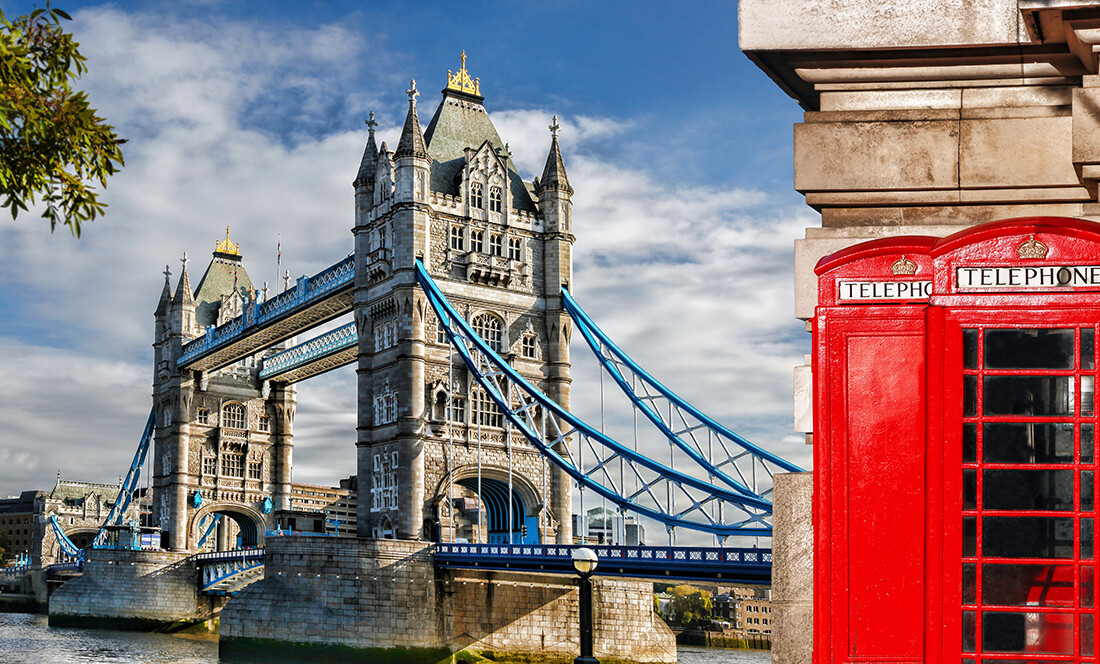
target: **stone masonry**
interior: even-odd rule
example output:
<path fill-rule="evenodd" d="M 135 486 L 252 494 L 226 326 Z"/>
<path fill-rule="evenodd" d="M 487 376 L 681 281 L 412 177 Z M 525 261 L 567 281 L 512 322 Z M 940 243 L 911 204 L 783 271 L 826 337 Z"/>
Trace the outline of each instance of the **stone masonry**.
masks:
<path fill-rule="evenodd" d="M 221 640 L 224 654 L 275 638 L 282 644 L 320 648 L 337 645 L 358 649 L 412 648 L 435 652 L 455 652 L 466 648 L 513 652 L 544 652 L 574 655 L 579 649 L 577 588 L 572 576 L 493 572 L 474 570 L 434 571 L 429 544 L 407 541 L 286 537 L 269 540 L 266 550 L 266 578 L 244 589 L 227 604 L 221 615 Z M 676 660 L 674 635 L 652 609 L 652 583 L 597 578 L 594 587 L 596 656 L 643 662 L 672 662 Z"/>
<path fill-rule="evenodd" d="M 225 599 L 199 595 L 198 590 L 199 573 L 193 563 L 184 562 L 187 555 L 167 552 L 94 549 L 88 551 L 83 574 L 65 583 L 49 597 L 49 622 L 55 626 L 103 627 L 117 629 L 160 630 L 211 619 L 217 615 Z"/>

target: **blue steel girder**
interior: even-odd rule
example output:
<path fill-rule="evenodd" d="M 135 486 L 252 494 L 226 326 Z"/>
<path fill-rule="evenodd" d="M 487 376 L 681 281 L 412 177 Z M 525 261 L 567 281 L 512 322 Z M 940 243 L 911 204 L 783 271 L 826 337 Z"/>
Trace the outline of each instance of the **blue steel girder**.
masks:
<path fill-rule="evenodd" d="M 178 366 L 190 370 L 213 371 L 254 354 L 310 328 L 350 312 L 353 304 L 354 276 L 354 257 L 349 257 L 313 276 L 300 278 L 296 286 L 263 303 L 247 302 L 243 314 L 217 327 L 208 328 L 206 334 L 184 345 Z"/>
<path fill-rule="evenodd" d="M 289 384 L 313 377 L 356 361 L 358 354 L 358 336 L 355 323 L 351 323 L 264 359 L 259 374 L 261 380 L 273 379 Z"/>
<path fill-rule="evenodd" d="M 599 560 L 595 574 L 601 576 L 614 576 L 651 579 L 702 580 L 771 585 L 772 553 L 771 549 L 695 547 L 664 547 L 583 545 L 595 552 Z M 576 575 L 571 554 L 581 545 L 507 545 L 443 543 L 433 547 L 434 566 L 444 568 L 505 570 Z"/>
<path fill-rule="evenodd" d="M 772 480 L 776 472 L 801 472 L 801 468 L 755 445 L 703 413 L 659 382 L 617 346 L 591 319 L 566 289 L 562 289 L 564 307 L 601 365 L 632 403 L 670 442 L 678 447 L 708 473 L 736 491 L 766 498 L 772 491 Z"/>
<path fill-rule="evenodd" d="M 591 490 L 624 510 L 651 518 L 671 528 L 683 527 L 725 537 L 737 535 L 771 536 L 771 503 L 757 496 L 730 490 L 668 467 L 610 438 L 573 415 L 529 383 L 482 340 L 456 311 L 418 260 L 417 278 L 450 342 L 475 379 L 505 416 L 541 453 L 582 487 Z M 629 477 L 634 485 L 633 491 L 627 491 L 625 477 Z M 587 465 L 580 454 L 586 454 L 593 462 Z M 575 441 L 580 455 L 569 448 Z"/>
<path fill-rule="evenodd" d="M 199 583 L 200 592 L 207 594 L 231 594 L 244 586 L 262 578 L 264 562 L 264 548 L 220 552 L 200 553 L 189 557 L 188 561 L 192 562 L 202 571 Z"/>

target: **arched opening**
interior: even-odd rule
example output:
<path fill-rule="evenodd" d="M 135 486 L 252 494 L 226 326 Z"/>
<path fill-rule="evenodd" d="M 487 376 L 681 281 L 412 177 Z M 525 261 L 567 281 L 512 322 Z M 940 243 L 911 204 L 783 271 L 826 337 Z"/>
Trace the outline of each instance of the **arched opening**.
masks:
<path fill-rule="evenodd" d="M 383 515 L 374 528 L 373 537 L 376 539 L 395 539 L 392 523 L 387 515 Z"/>
<path fill-rule="evenodd" d="M 203 507 L 192 517 L 189 532 L 189 549 L 193 551 L 223 551 L 258 547 L 263 545 L 265 534 L 265 523 L 262 515 L 254 509 L 241 505 L 215 503 Z"/>
<path fill-rule="evenodd" d="M 506 469 L 482 468 L 479 497 L 479 481 L 477 468 L 459 469 L 452 488 L 446 480 L 441 484 L 440 494 L 445 500 L 453 494 L 454 532 L 450 535 L 456 541 L 499 544 L 540 544 L 540 517 L 542 502 L 534 486 L 521 476 L 514 475 L 510 492 Z"/>

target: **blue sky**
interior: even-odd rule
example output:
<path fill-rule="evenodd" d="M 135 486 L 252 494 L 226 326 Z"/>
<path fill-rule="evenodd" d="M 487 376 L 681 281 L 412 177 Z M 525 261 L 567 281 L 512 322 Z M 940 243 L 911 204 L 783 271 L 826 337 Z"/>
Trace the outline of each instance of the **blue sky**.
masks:
<path fill-rule="evenodd" d="M 791 369 L 809 349 L 809 336 L 792 316 L 793 240 L 819 219 L 791 188 L 791 127 L 802 111 L 738 50 L 735 2 L 465 2 L 175 2 L 124 3 L 61 2 L 91 69 L 82 82 L 95 104 L 128 140 L 125 169 L 108 184 L 108 215 L 87 226 L 80 241 L 31 217 L 0 216 L 0 452 L 0 496 L 52 485 L 58 467 L 66 478 L 113 482 L 126 469 L 150 405 L 153 317 L 166 263 L 178 278 L 181 253 L 188 251 L 194 284 L 228 224 L 254 282 L 275 281 L 275 236 L 282 235 L 283 263 L 294 275 L 315 273 L 351 251 L 352 182 L 366 136 L 363 120 L 374 109 L 381 137 L 394 143 L 404 118 L 409 78 L 418 81 L 422 119 L 433 112 L 448 69 L 457 70 L 462 49 L 471 75 L 479 77 L 489 113 L 527 180 L 540 173 L 549 143 L 549 117 L 562 118 L 561 142 L 575 194 L 575 293 L 588 312 L 631 354 L 671 387 L 748 438 L 808 466 L 809 450 L 791 430 Z M 295 451 L 295 479 L 328 484 L 354 471 L 354 373 L 348 368 L 300 386 Z M 582 417 L 599 392 L 577 346 L 574 401 Z M 0 2 L 8 17 L 26 12 L 30 2 Z"/>

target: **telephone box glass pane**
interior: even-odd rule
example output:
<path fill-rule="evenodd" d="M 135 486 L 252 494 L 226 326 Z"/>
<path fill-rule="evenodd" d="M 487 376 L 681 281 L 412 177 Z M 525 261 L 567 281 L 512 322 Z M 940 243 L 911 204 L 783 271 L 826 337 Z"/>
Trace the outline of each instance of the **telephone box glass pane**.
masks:
<path fill-rule="evenodd" d="M 976 509 L 977 501 L 976 502 L 977 492 L 977 470 L 963 470 L 963 510 L 972 510 Z"/>
<path fill-rule="evenodd" d="M 1094 621 L 1092 613 L 1080 614 L 1080 627 L 1081 649 L 1081 654 L 1085 656 L 1091 656 L 1093 653 L 1094 629 Z"/>
<path fill-rule="evenodd" d="M 980 331 L 975 329 L 965 329 L 963 332 L 963 365 L 964 369 L 978 369 L 979 345 L 979 337 Z"/>
<path fill-rule="evenodd" d="M 1054 416 L 1071 416 L 1074 412 L 1074 382 L 1072 376 L 987 376 L 984 380 L 983 415 Z"/>
<path fill-rule="evenodd" d="M 1080 529 L 1081 527 L 1080 540 L 1080 557 L 1085 560 L 1091 560 L 1093 557 L 1093 529 L 1094 531 L 1093 519 L 1089 518 L 1081 519 Z"/>
<path fill-rule="evenodd" d="M 984 369 L 1074 369 L 1074 329 L 1011 329 L 1009 330 L 985 330 Z"/>
<path fill-rule="evenodd" d="M 1086 565 L 1081 567 L 1081 587 L 1080 598 L 1082 607 L 1092 607 L 1094 603 L 1093 601 L 1094 593 L 1094 569 L 1092 565 Z"/>
<path fill-rule="evenodd" d="M 977 459 L 977 424 L 963 424 L 963 463 L 976 463 Z"/>
<path fill-rule="evenodd" d="M 1085 328 L 1081 330 L 1081 368 L 1084 370 L 1095 370 L 1095 331 L 1091 328 Z"/>
<path fill-rule="evenodd" d="M 963 565 L 962 601 L 964 605 L 974 604 L 976 597 L 976 565 L 971 563 Z"/>
<path fill-rule="evenodd" d="M 1094 377 L 1090 376 L 1081 376 L 1081 416 L 1092 416 L 1094 413 Z"/>
<path fill-rule="evenodd" d="M 1074 601 L 1074 568 L 1070 565 L 990 564 L 984 564 L 982 568 L 982 604 L 987 605 L 1012 606 L 1038 606 L 1061 607 L 1072 606 Z"/>
<path fill-rule="evenodd" d="M 987 557 L 1024 558 L 1073 558 L 1073 518 L 1026 516 L 1028 517 L 983 517 L 983 537 L 982 556 Z"/>
<path fill-rule="evenodd" d="M 962 648 L 963 652 L 976 652 L 976 612 L 972 611 L 964 611 L 962 615 Z"/>
<path fill-rule="evenodd" d="M 1074 448 L 1073 425 L 1069 423 L 1029 423 L 987 423 L 983 425 L 983 461 L 987 463 L 1011 463 L 1015 464 L 1036 463 L 1074 463 Z M 1088 433 L 1091 440 L 1091 427 Z"/>
<path fill-rule="evenodd" d="M 1024 652 L 1050 654 L 1074 654 L 1073 614 L 1046 613 L 982 612 L 982 642 L 984 652 Z M 1035 634 L 1037 638 L 1029 638 L 1029 632 Z"/>
<path fill-rule="evenodd" d="M 967 417 L 972 417 L 977 415 L 977 376 L 963 376 L 963 415 Z"/>
<path fill-rule="evenodd" d="M 1092 471 L 1081 471 L 1080 498 L 1080 509 L 1083 511 L 1091 511 L 1094 509 L 1093 502 L 1093 491 L 1094 483 Z"/>
<path fill-rule="evenodd" d="M 983 509 L 992 510 L 1065 511 L 1074 510 L 1074 472 L 1070 470 L 1012 470 L 990 469 L 983 473 Z"/>

